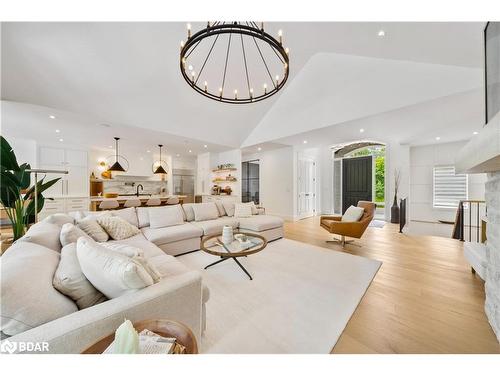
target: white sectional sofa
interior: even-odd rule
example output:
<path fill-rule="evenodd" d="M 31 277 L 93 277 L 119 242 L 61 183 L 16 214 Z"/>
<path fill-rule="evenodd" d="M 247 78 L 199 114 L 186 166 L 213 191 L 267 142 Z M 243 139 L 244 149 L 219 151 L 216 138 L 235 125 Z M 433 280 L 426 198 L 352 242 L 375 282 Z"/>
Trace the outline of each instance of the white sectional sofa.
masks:
<path fill-rule="evenodd" d="M 218 205 L 219 215 L 216 219 L 196 221 L 192 211 L 192 204 L 183 206 L 184 220 L 181 224 L 158 228 L 150 228 L 148 208 L 144 207 L 115 210 L 112 214 L 123 218 L 141 229 L 140 234 L 115 242 L 140 248 L 149 262 L 161 273 L 162 279 L 157 283 L 143 289 L 79 310 L 73 300 L 58 292 L 52 285 L 52 279 L 60 258 L 61 244 L 59 240 L 60 226 L 52 223 L 51 216 L 31 227 L 25 237 L 11 246 L 0 259 L 2 278 L 1 320 L 2 338 L 8 337 L 10 342 L 49 342 L 50 353 L 79 353 L 103 336 L 115 329 L 125 318 L 134 321 L 159 318 L 177 320 L 190 327 L 199 341 L 205 326 L 205 305 L 209 298 L 209 289 L 203 286 L 200 273 L 183 265 L 175 256 L 198 250 L 203 236 L 221 233 L 223 225 L 231 225 L 235 228 L 262 234 L 270 241 L 283 237 L 283 222 L 281 218 L 261 214 L 240 218 L 229 217 Z M 81 218 L 96 213 L 78 212 L 71 215 Z M 44 314 L 50 318 L 43 319 Z"/>

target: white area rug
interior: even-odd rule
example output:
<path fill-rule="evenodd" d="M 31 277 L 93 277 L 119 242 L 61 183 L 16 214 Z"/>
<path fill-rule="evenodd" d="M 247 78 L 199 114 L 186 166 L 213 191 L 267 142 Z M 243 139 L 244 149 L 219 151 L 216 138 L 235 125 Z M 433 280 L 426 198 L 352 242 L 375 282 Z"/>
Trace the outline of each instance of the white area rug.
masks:
<path fill-rule="evenodd" d="M 177 258 L 186 265 L 202 272 L 204 282 L 210 289 L 210 299 L 207 304 L 207 329 L 202 339 L 201 352 L 206 353 L 330 353 L 380 266 L 381 262 L 285 239 L 281 239 L 271 243 L 261 252 L 239 259 L 253 277 L 252 282 L 233 260 L 225 261 L 204 271 L 203 267 L 219 258 L 200 251 Z"/>

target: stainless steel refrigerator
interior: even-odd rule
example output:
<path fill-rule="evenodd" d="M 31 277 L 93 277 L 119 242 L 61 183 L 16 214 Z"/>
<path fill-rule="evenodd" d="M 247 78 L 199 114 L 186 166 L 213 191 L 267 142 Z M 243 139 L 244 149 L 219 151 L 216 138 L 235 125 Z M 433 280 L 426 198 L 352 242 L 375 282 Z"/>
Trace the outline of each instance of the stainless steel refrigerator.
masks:
<path fill-rule="evenodd" d="M 188 197 L 184 199 L 184 203 L 190 203 L 194 202 L 194 187 L 195 181 L 194 170 L 184 169 L 173 169 L 173 194 L 178 195 L 185 195 Z"/>

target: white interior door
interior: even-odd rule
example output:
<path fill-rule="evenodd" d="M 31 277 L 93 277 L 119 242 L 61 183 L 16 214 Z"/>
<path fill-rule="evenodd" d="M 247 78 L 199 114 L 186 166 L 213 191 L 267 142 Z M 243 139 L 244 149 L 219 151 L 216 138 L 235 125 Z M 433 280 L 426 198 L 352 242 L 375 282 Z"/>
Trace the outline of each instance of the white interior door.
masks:
<path fill-rule="evenodd" d="M 309 159 L 298 159 L 298 212 L 299 218 L 306 218 L 315 215 L 316 191 L 315 184 L 316 186 L 316 175 L 315 171 L 316 167 L 314 161 Z"/>

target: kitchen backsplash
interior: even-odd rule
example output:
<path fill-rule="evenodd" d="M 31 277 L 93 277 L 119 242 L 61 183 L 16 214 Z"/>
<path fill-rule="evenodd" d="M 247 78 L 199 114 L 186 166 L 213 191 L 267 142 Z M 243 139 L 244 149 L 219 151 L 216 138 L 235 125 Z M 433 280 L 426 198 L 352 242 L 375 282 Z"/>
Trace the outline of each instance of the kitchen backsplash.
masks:
<path fill-rule="evenodd" d="M 159 194 L 163 193 L 168 194 L 167 181 L 145 181 L 143 180 L 135 182 L 136 181 L 110 180 L 103 180 L 103 187 L 104 193 L 118 193 L 119 195 L 124 194 L 135 194 L 137 190 L 137 185 L 142 185 L 144 189 L 139 191 L 139 193 L 148 194 Z"/>

